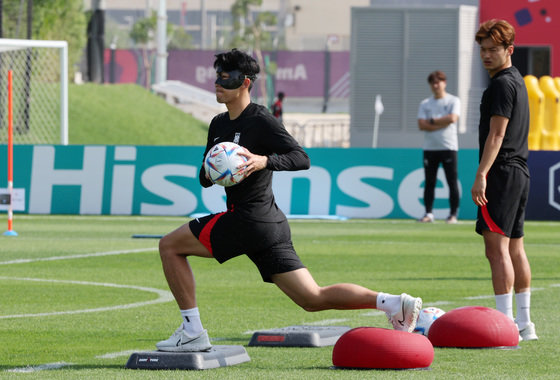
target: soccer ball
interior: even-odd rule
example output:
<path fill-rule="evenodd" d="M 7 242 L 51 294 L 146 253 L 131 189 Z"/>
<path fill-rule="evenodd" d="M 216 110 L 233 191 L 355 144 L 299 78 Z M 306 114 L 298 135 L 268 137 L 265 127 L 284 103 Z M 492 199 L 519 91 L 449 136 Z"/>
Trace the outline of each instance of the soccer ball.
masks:
<path fill-rule="evenodd" d="M 247 161 L 246 157 L 240 155 L 237 153 L 246 151 L 244 148 L 232 142 L 223 142 L 217 144 L 208 151 L 203 164 L 205 170 L 211 181 L 215 184 L 227 187 L 234 185 L 240 182 L 245 178 L 244 167 L 237 167 Z"/>
<path fill-rule="evenodd" d="M 413 332 L 427 336 L 430 328 L 434 321 L 443 315 L 446 312 L 436 307 L 428 307 L 421 310 L 418 317 L 416 326 Z"/>

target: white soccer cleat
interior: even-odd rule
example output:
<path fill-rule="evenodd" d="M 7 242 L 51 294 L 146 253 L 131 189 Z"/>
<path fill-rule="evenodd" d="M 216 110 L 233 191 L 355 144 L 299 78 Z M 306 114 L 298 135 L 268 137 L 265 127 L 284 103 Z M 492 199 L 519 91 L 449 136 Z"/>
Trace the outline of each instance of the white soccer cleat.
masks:
<path fill-rule="evenodd" d="M 422 308 L 422 299 L 413 297 L 405 293 L 402 293 L 400 301 L 400 308 L 395 312 L 391 314 L 387 313 L 387 316 L 394 329 L 401 331 L 412 332 L 416 325 L 419 313 Z"/>
<path fill-rule="evenodd" d="M 203 330 L 198 336 L 192 337 L 187 334 L 181 325 L 171 336 L 171 337 L 166 340 L 161 341 L 156 344 L 157 349 L 161 351 L 172 352 L 192 352 L 207 351 L 212 348 L 207 332 L 207 330 Z"/>
<path fill-rule="evenodd" d="M 520 341 L 527 341 L 538 340 L 538 336 L 536 335 L 535 326 L 533 322 L 530 322 L 526 327 L 520 330 L 519 331 L 520 337 Z"/>

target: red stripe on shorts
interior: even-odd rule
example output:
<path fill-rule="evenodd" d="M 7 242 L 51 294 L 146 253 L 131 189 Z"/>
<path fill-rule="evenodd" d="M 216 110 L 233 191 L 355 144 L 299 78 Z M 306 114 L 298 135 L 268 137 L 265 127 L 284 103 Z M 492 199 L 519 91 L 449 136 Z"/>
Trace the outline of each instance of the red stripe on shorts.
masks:
<path fill-rule="evenodd" d="M 491 232 L 495 232 L 505 236 L 505 234 L 501 229 L 492 219 L 489 213 L 486 205 L 482 206 L 481 207 L 481 212 L 484 220 L 488 227 Z"/>
<path fill-rule="evenodd" d="M 203 228 L 199 236 L 199 240 L 209 251 L 213 256 L 213 253 L 210 238 L 211 231 L 214 226 L 220 217 L 225 214 L 225 212 L 221 212 L 223 213 L 216 214 Z"/>

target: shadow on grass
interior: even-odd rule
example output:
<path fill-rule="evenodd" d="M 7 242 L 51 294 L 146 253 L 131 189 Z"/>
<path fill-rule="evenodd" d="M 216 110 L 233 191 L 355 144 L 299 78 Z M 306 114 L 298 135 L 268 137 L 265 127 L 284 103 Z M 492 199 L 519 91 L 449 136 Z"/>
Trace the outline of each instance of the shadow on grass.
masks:
<path fill-rule="evenodd" d="M 395 280 L 410 281 L 410 280 L 429 281 L 488 281 L 490 277 L 435 277 L 431 277 L 427 276 L 425 277 L 403 278 L 395 278 Z"/>

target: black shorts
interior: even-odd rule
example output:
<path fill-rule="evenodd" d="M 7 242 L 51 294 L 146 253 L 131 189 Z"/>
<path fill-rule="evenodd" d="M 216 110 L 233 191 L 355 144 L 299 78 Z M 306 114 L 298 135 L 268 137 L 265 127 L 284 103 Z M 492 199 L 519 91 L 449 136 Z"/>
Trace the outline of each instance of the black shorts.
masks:
<path fill-rule="evenodd" d="M 237 217 L 236 213 L 230 211 L 194 219 L 189 222 L 190 229 L 195 236 L 212 254 L 219 263 L 223 263 L 232 258 L 245 254 L 254 262 L 265 282 L 272 282 L 271 275 L 288 272 L 305 267 L 295 252 L 291 239 L 291 233 L 287 220 L 269 223 L 248 221 Z"/>
<path fill-rule="evenodd" d="M 524 228 L 525 211 L 529 193 L 530 179 L 526 171 L 518 167 L 505 165 L 496 165 L 492 167 L 487 176 L 487 180 L 486 197 L 488 201 L 487 205 L 478 208 L 478 212 L 476 226 L 476 232 L 480 234 L 485 230 L 499 233 L 510 238 L 520 238 L 524 236 Z"/>

